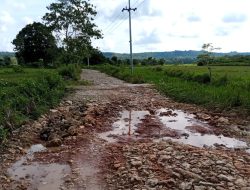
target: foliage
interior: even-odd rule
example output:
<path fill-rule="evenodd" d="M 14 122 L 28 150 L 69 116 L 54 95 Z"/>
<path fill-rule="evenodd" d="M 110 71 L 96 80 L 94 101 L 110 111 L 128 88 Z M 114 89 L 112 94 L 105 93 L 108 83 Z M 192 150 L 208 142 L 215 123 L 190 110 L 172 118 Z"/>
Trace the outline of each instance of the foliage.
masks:
<path fill-rule="evenodd" d="M 55 105 L 60 99 L 63 96 L 65 87 L 62 79 L 55 71 L 51 70 L 35 70 L 27 69 L 22 73 L 14 71 L 10 69 L 0 70 L 1 75 L 0 82 L 0 142 L 6 138 L 7 134 L 19 126 L 25 121 L 29 119 L 35 119 L 48 108 Z"/>
<path fill-rule="evenodd" d="M 34 24 L 29 24 L 24 27 L 17 35 L 13 42 L 12 42 L 15 47 L 14 49 L 16 52 L 16 56 L 18 59 L 19 63 L 21 63 L 25 64 L 37 62 L 41 59 L 42 59 L 45 66 L 53 61 L 55 57 L 56 53 L 56 42 L 50 30 L 44 25 L 40 23 L 36 22 L 32 23 Z"/>
<path fill-rule="evenodd" d="M 24 69 L 20 66 L 13 66 L 12 68 L 15 73 L 23 73 L 24 71 Z"/>
<path fill-rule="evenodd" d="M 80 77 L 81 69 L 78 65 L 72 64 L 68 65 L 64 65 L 60 67 L 57 69 L 59 74 L 60 75 L 66 80 L 73 80 L 77 81 Z"/>
<path fill-rule="evenodd" d="M 89 57 L 91 54 L 91 38 L 97 38 L 95 39 L 101 38 L 101 33 L 96 27 L 93 21 L 97 13 L 94 8 L 94 6 L 87 1 L 81 0 L 59 0 L 58 2 L 50 4 L 47 8 L 49 12 L 44 15 L 43 19 L 48 27 L 49 26 L 57 35 L 57 38 L 64 49 L 65 56 L 69 58 L 70 63 L 78 63 L 82 61 L 85 57 Z"/>
<path fill-rule="evenodd" d="M 215 58 L 213 55 L 213 51 L 215 50 L 219 50 L 221 48 L 215 48 L 212 43 L 206 43 L 208 44 L 203 44 L 202 49 L 202 53 L 197 56 L 197 65 L 200 66 L 206 65 L 207 66 L 214 62 Z"/>
<path fill-rule="evenodd" d="M 95 65 L 105 63 L 107 61 L 103 54 L 102 53 L 102 52 L 97 49 L 93 49 L 92 54 L 89 60 L 91 65 Z M 85 63 L 87 63 L 87 60 L 85 60 Z"/>

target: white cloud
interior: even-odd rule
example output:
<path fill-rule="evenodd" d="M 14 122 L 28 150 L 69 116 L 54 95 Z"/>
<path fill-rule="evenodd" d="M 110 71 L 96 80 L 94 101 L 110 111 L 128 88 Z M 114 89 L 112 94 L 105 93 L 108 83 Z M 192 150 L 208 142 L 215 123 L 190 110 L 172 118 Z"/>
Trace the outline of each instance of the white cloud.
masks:
<path fill-rule="evenodd" d="M 4 12 L 3 10 L 0 14 L 0 20 L 1 24 L 14 24 L 15 23 L 15 19 L 13 18 L 11 14 L 4 10 Z"/>
<path fill-rule="evenodd" d="M 0 32 L 6 32 L 7 31 L 7 27 L 5 25 L 1 25 L 0 28 Z"/>
<path fill-rule="evenodd" d="M 197 50 L 201 49 L 202 44 L 210 42 L 221 47 L 223 51 L 231 51 L 235 50 L 244 51 L 250 51 L 249 44 L 248 30 L 245 24 L 250 24 L 248 19 L 250 15 L 248 8 L 250 5 L 250 0 L 209 0 L 211 1 L 203 0 L 146 0 L 138 9 L 136 13 L 132 13 L 132 27 L 134 47 L 133 45 L 134 52 L 140 52 L 148 50 L 160 51 L 173 50 L 177 49 L 182 50 L 196 49 Z M 108 41 L 112 41 L 113 45 L 109 51 L 125 52 L 129 52 L 128 20 L 128 16 L 126 21 L 116 27 L 110 28 L 112 29 L 105 33 L 105 37 Z M 100 4 L 102 4 L 101 10 L 107 10 L 112 13 L 114 11 L 108 4 L 112 0 L 108 0 L 105 7 L 101 1 L 96 0 L 97 10 Z M 108 48 L 106 44 L 95 42 L 103 50 Z M 103 23 L 99 17 L 97 17 L 97 23 L 101 23 L 99 26 L 103 29 Z M 109 25 L 109 20 L 106 20 L 105 26 Z M 138 0 L 139 3 L 143 2 L 143 0 Z M 131 1 L 132 4 L 137 1 Z M 237 40 L 237 45 L 234 44 Z"/>
<path fill-rule="evenodd" d="M 22 18 L 22 19 L 25 24 L 25 25 L 30 24 L 32 24 L 34 21 L 34 19 L 30 17 L 26 16 Z"/>
<path fill-rule="evenodd" d="M 243 22 L 247 20 L 247 16 L 244 14 L 237 13 L 235 14 L 228 14 L 223 17 L 223 22 L 228 23 L 238 23 Z"/>
<path fill-rule="evenodd" d="M 22 11 L 26 9 L 26 7 L 24 3 L 19 2 L 15 2 L 11 4 L 13 5 L 12 6 L 18 11 Z"/>

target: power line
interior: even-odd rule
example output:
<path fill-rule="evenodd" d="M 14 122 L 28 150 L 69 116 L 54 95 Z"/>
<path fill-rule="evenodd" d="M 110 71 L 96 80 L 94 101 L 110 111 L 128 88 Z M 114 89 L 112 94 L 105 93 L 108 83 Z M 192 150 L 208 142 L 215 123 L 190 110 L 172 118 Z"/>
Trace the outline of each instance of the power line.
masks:
<path fill-rule="evenodd" d="M 110 21 L 112 22 L 104 29 L 104 31 L 109 29 L 109 28 L 113 27 L 113 25 L 117 24 L 115 22 L 121 19 L 123 16 L 121 13 L 122 12 L 117 12 L 119 13 L 114 16 L 115 18 L 112 20 L 114 21 Z"/>
<path fill-rule="evenodd" d="M 122 13 L 121 12 L 117 12 L 119 13 L 114 16 L 116 18 L 114 19 L 113 20 L 103 31 L 106 32 L 104 33 L 116 30 L 125 20 L 126 16 L 122 15 Z M 140 1 L 138 0 L 131 6 L 136 6 L 136 4 Z M 143 3 L 141 2 L 139 5 L 140 5 Z M 120 19 L 120 23 L 119 21 Z M 116 22 L 117 21 L 119 22 Z"/>
<path fill-rule="evenodd" d="M 139 4 L 137 5 L 137 9 L 144 3 L 145 3 L 146 0 L 144 0 Z"/>
<path fill-rule="evenodd" d="M 120 25 L 121 27 L 121 23 L 122 24 L 127 20 L 125 19 L 126 17 L 127 16 L 123 17 L 123 19 L 119 22 L 117 23 L 107 31 L 105 32 L 109 33 L 107 32 L 112 32 L 116 30 Z"/>

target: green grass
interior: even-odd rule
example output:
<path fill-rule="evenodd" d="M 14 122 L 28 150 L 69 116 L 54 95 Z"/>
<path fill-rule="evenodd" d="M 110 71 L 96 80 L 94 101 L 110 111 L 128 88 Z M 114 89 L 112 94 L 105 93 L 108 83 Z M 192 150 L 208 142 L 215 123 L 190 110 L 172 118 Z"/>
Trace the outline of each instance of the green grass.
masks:
<path fill-rule="evenodd" d="M 26 121 L 31 119 L 35 119 L 52 107 L 59 103 L 65 92 L 65 87 L 70 88 L 81 85 L 89 85 L 90 83 L 86 81 L 80 80 L 81 68 L 77 65 L 70 64 L 72 65 L 63 65 L 57 69 L 53 69 L 23 68 L 19 66 L 15 66 L 11 68 L 6 68 L 0 67 L 0 144 L 4 141 L 10 132 L 17 128 L 21 125 Z"/>
<path fill-rule="evenodd" d="M 176 66 L 136 67 L 133 76 L 132 76 L 129 68 L 123 67 L 118 67 L 107 65 L 106 65 L 95 68 L 113 76 L 131 82 L 137 83 L 146 82 L 155 84 L 160 91 L 166 95 L 178 101 L 197 104 L 212 108 L 217 108 L 221 110 L 229 110 L 233 109 L 243 113 L 250 113 L 250 66 L 232 67 L 215 66 L 211 67 L 212 75 L 211 82 L 203 81 L 203 77 L 209 76 L 207 67 L 189 66 Z"/>
<path fill-rule="evenodd" d="M 0 68 L 0 143 L 5 140 L 8 133 L 21 125 L 26 121 L 30 119 L 34 119 L 38 117 L 42 113 L 43 113 L 51 107 L 57 104 L 61 98 L 64 94 L 65 88 L 64 82 L 62 78 L 58 73 L 57 70 L 49 69 L 22 69 L 4 68 Z"/>

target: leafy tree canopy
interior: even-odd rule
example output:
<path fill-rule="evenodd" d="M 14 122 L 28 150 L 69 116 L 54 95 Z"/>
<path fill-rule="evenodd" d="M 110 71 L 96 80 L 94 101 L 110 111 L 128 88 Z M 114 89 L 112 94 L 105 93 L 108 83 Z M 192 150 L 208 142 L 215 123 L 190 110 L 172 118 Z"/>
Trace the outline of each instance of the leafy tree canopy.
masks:
<path fill-rule="evenodd" d="M 15 46 L 14 51 L 16 51 L 16 58 L 17 56 L 19 62 L 22 63 L 27 63 L 38 62 L 39 60 L 43 60 L 43 63 L 46 64 L 51 63 L 55 56 L 56 45 L 56 41 L 54 37 L 48 27 L 47 27 L 41 23 L 37 22 L 32 23 L 34 24 L 29 24 L 24 27 L 17 35 L 15 39 L 12 41 L 13 45 Z"/>
<path fill-rule="evenodd" d="M 89 56 L 92 53 L 90 52 L 91 46 L 91 39 L 93 38 L 98 39 L 102 37 L 100 30 L 98 30 L 96 25 L 93 23 L 94 17 L 97 13 L 93 5 L 88 2 L 90 1 L 78 0 L 58 0 L 58 2 L 50 4 L 51 5 L 46 8 L 50 11 L 43 17 L 45 24 L 51 28 L 56 34 L 59 44 L 65 49 L 65 53 L 69 59 L 70 58 L 71 62 L 78 62 Z"/>

